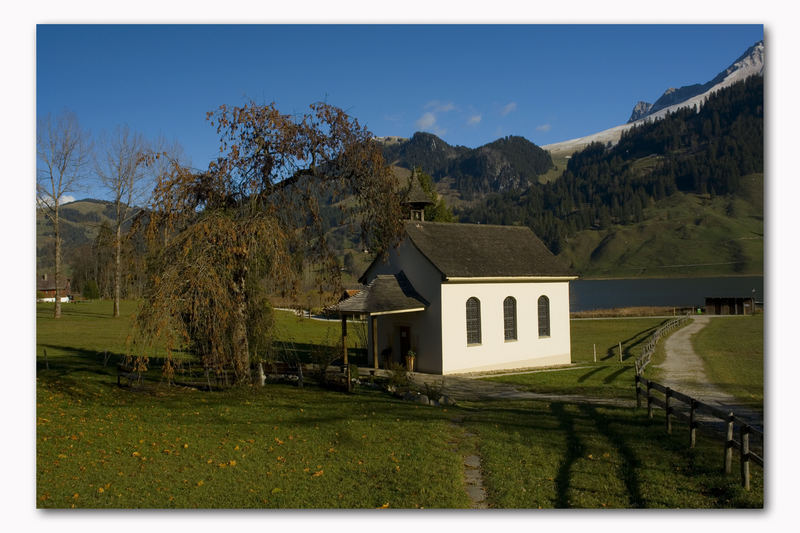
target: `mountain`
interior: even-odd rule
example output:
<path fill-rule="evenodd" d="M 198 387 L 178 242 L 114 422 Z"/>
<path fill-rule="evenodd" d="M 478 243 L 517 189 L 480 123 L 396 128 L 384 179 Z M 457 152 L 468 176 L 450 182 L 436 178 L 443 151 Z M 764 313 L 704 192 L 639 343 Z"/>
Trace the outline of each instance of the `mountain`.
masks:
<path fill-rule="evenodd" d="M 452 146 L 433 134 L 418 132 L 410 139 L 394 137 L 376 138 L 382 145 L 384 158 L 394 166 L 409 169 L 419 167 L 432 176 L 437 183 L 446 180 L 447 186 L 456 191 L 462 199 L 470 199 L 490 192 L 523 191 L 540 176 L 552 169 L 553 163 L 548 153 L 523 137 L 515 136 L 505 137 L 474 149 L 461 146 Z"/>
<path fill-rule="evenodd" d="M 570 154 L 595 142 L 611 145 L 616 144 L 623 133 L 629 130 L 635 125 L 663 117 L 682 108 L 689 107 L 700 108 L 711 94 L 753 75 L 763 76 L 764 62 L 764 42 L 759 40 L 727 68 L 706 83 L 667 89 L 661 97 L 653 104 L 641 101 L 636 104 L 627 123 L 587 136 L 542 146 L 554 156 Z"/>
<path fill-rule="evenodd" d="M 91 279 L 99 285 L 102 294 L 109 295 L 111 288 L 111 266 L 113 253 L 113 232 L 115 216 L 114 204 L 108 201 L 92 199 L 85 199 L 63 204 L 59 210 L 60 227 L 62 243 L 62 262 L 63 274 L 72 281 L 73 290 L 81 290 L 85 282 Z M 36 262 L 37 278 L 45 274 L 52 274 L 55 262 L 54 258 L 55 242 L 52 224 L 41 211 L 37 209 L 36 220 Z M 133 270 L 141 270 L 141 264 L 143 260 L 141 235 L 133 240 L 126 240 L 122 250 L 126 269 L 133 263 L 138 264 L 125 272 L 126 277 L 124 291 L 128 291 L 132 282 L 140 283 L 142 277 Z M 122 229 L 127 233 L 131 225 L 131 220 L 127 220 Z"/>
<path fill-rule="evenodd" d="M 652 115 L 663 109 L 680 104 L 713 90 L 717 90 L 730 85 L 754 74 L 763 75 L 764 43 L 760 41 L 751 47 L 730 66 L 725 70 L 721 72 L 711 80 L 703 84 L 695 84 L 678 88 L 668 88 L 655 103 L 651 104 L 644 102 L 638 102 L 634 108 L 628 123 L 632 123 Z"/>
<path fill-rule="evenodd" d="M 549 247 L 583 276 L 652 276 L 755 275 L 763 273 L 763 189 L 764 183 L 763 76 L 755 75 L 713 92 L 700 108 L 684 107 L 657 120 L 640 121 L 624 132 L 615 145 L 596 142 L 572 154 L 559 179 L 534 185 L 522 194 L 489 193 L 478 203 L 453 210 L 462 222 L 528 225 Z"/>

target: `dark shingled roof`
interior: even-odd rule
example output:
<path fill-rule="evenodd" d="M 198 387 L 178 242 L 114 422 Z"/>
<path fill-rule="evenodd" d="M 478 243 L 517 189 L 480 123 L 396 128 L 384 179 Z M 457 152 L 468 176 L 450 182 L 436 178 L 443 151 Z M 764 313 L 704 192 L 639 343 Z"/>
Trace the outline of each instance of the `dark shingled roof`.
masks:
<path fill-rule="evenodd" d="M 405 203 L 417 206 L 430 205 L 434 204 L 430 197 L 426 194 L 412 174 L 410 189 L 405 200 Z"/>
<path fill-rule="evenodd" d="M 406 222 L 405 230 L 412 243 L 445 277 L 503 277 L 570 276 L 575 275 L 553 255 L 528 227 L 449 223 L 419 222 Z"/>
<path fill-rule="evenodd" d="M 36 284 L 36 291 L 55 291 L 56 288 L 54 278 L 46 279 L 38 278 Z M 59 291 L 65 291 L 70 289 L 70 280 L 61 277 Z"/>
<path fill-rule="evenodd" d="M 335 305 L 332 309 L 347 313 L 370 313 L 400 311 L 423 308 L 429 304 L 415 290 L 402 271 L 394 275 L 378 275 L 359 293 Z"/>

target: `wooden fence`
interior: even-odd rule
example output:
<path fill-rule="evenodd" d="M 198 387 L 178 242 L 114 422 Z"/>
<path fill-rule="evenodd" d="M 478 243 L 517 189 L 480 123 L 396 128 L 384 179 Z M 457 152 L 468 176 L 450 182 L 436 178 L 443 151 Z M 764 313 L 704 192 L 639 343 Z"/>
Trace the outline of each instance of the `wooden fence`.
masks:
<path fill-rule="evenodd" d="M 698 415 L 709 415 L 712 420 L 718 419 L 725 423 L 724 452 L 724 474 L 731 474 L 733 449 L 739 449 L 741 478 L 742 487 L 750 491 L 750 462 L 755 463 L 763 468 L 763 432 L 757 429 L 731 412 L 712 406 L 663 385 L 644 378 L 637 374 L 635 378 L 636 388 L 636 406 L 641 409 L 643 394 L 646 399 L 648 415 L 652 419 L 654 406 L 664 409 L 665 413 L 666 432 L 671 435 L 673 418 L 681 418 L 688 422 L 689 436 L 689 446 L 693 448 L 696 442 L 696 432 L 699 425 Z M 759 440 L 757 444 L 761 451 L 759 456 L 751 447 L 751 436 Z M 739 428 L 739 441 L 734 438 L 736 424 Z M 654 391 L 663 394 L 663 399 L 653 395 Z M 680 409 L 676 402 L 683 404 L 684 410 Z"/>
<path fill-rule="evenodd" d="M 647 366 L 650 362 L 652 356 L 655 351 L 658 341 L 666 334 L 683 325 L 690 319 L 690 315 L 684 315 L 671 320 L 657 329 L 648 340 L 644 347 L 641 355 L 634 361 L 635 370 L 637 376 L 641 376 Z"/>

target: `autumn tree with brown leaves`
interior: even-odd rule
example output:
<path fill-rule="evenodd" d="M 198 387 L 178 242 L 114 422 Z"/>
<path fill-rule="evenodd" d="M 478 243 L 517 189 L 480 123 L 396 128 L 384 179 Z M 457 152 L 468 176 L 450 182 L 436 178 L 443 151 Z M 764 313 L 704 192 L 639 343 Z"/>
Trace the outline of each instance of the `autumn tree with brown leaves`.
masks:
<path fill-rule="evenodd" d="M 326 242 L 320 211 L 320 200 L 333 203 L 347 198 L 355 201 L 341 202 L 341 222 L 360 226 L 362 240 L 374 250 L 385 250 L 399 239 L 402 214 L 397 184 L 370 132 L 340 109 L 324 103 L 313 104 L 303 116 L 282 114 L 275 106 L 250 103 L 242 107 L 221 107 L 207 117 L 220 136 L 220 157 L 203 172 L 194 172 L 175 162 L 162 173 L 154 190 L 149 229 L 153 251 L 151 278 L 138 319 L 134 347 L 141 367 L 158 339 L 167 344 L 165 375 L 171 376 L 171 351 L 185 348 L 202 358 L 206 367 L 220 372 L 231 370 L 237 383 L 249 383 L 252 357 L 258 357 L 271 323 L 266 293 L 296 294 L 299 288 L 298 255 L 318 265 L 318 283 L 335 283 L 340 275 L 339 263 Z"/>

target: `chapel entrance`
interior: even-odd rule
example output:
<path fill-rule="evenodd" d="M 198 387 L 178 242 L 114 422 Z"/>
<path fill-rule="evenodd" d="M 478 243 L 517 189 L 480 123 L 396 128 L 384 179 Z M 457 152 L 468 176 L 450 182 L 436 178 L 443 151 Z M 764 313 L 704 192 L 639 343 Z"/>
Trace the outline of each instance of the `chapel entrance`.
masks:
<path fill-rule="evenodd" d="M 405 366 L 405 358 L 411 348 L 410 326 L 399 326 L 400 348 L 399 359 L 398 363 Z"/>

